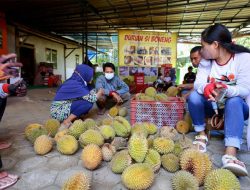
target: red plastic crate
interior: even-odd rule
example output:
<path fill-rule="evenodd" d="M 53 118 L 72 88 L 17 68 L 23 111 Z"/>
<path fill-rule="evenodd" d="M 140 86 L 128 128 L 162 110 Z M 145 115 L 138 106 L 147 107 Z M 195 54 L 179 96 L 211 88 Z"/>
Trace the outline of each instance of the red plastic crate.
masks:
<path fill-rule="evenodd" d="M 175 127 L 175 126 L 178 121 L 183 119 L 184 109 L 184 101 L 180 98 L 176 97 L 172 97 L 167 101 L 144 101 L 132 99 L 131 102 L 131 110 L 130 115 L 131 113 L 130 121 L 131 119 L 131 124 L 133 124 L 137 122 L 150 122 L 155 124 L 159 127 L 166 126 L 170 126 Z"/>

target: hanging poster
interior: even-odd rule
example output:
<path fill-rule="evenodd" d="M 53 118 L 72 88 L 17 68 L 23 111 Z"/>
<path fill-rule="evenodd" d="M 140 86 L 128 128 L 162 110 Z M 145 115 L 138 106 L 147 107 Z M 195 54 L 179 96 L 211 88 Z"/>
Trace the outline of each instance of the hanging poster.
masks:
<path fill-rule="evenodd" d="M 119 65 L 122 66 L 157 67 L 159 67 L 164 64 L 170 64 L 175 68 L 177 53 L 176 55 L 177 39 L 177 33 L 153 32 L 144 31 L 130 30 L 119 30 Z"/>
<path fill-rule="evenodd" d="M 5 54 L 7 54 L 7 28 L 4 14 L 0 12 L 0 55 Z"/>

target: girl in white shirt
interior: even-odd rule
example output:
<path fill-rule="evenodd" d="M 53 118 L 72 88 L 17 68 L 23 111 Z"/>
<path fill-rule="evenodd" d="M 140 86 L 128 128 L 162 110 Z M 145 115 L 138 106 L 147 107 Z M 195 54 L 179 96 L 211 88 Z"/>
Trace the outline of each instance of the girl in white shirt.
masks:
<path fill-rule="evenodd" d="M 244 120 L 248 119 L 249 115 L 249 107 L 244 100 L 250 93 L 250 76 L 249 72 L 250 68 L 250 50 L 242 46 L 237 45 L 232 42 L 232 36 L 226 27 L 220 24 L 217 24 L 210 26 L 202 32 L 201 37 L 202 50 L 201 51 L 202 57 L 209 61 L 204 60 L 200 63 L 194 85 L 194 89 L 188 100 L 188 106 L 195 130 L 199 135 L 195 137 L 194 144 L 198 145 L 200 151 L 205 152 L 206 150 L 207 137 L 205 131 L 205 124 L 204 120 L 206 116 L 210 116 L 214 114 L 214 110 L 211 102 L 216 100 L 218 94 L 216 90 L 224 88 L 226 91 L 226 100 L 224 110 L 224 121 L 225 143 L 225 154 L 222 158 L 223 168 L 229 169 L 238 176 L 244 176 L 248 174 L 245 166 L 243 162 L 239 161 L 236 157 L 237 150 L 240 149 L 244 125 Z"/>

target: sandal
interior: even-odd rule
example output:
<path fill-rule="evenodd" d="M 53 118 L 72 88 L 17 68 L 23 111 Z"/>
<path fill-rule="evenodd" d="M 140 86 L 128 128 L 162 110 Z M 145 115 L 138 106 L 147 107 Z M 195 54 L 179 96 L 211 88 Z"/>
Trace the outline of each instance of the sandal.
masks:
<path fill-rule="evenodd" d="M 18 181 L 19 177 L 16 175 L 9 174 L 6 172 L 1 172 L 0 174 L 3 174 L 0 179 L 0 190 L 3 190 L 13 185 Z M 5 174 L 7 175 L 4 175 Z"/>
<path fill-rule="evenodd" d="M 222 157 L 222 161 L 223 165 L 222 167 L 223 169 L 227 169 L 229 170 L 237 176 L 247 176 L 248 174 L 248 172 L 244 163 L 244 162 L 239 161 L 236 157 L 229 155 L 225 155 Z"/>
<path fill-rule="evenodd" d="M 0 142 L 0 150 L 8 148 L 13 144 L 11 142 L 7 142 L 4 141 Z"/>
<path fill-rule="evenodd" d="M 198 150 L 203 153 L 205 153 L 207 150 L 206 145 L 207 147 L 208 140 L 207 136 L 203 135 L 197 135 L 196 137 L 195 135 L 195 140 L 193 142 L 194 145 L 198 145 Z M 206 142 L 201 141 L 203 140 Z"/>

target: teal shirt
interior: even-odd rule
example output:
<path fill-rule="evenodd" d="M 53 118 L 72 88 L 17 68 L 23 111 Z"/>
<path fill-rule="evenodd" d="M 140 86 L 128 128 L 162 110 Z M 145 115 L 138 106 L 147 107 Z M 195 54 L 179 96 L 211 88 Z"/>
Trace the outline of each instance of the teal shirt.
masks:
<path fill-rule="evenodd" d="M 109 95 L 111 91 L 115 91 L 116 92 L 120 95 L 122 95 L 129 92 L 129 88 L 127 84 L 123 81 L 116 75 L 115 75 L 113 79 L 109 80 L 106 79 L 104 75 L 102 75 L 98 77 L 96 81 L 95 87 L 97 91 L 101 88 L 105 89 L 104 90 L 105 95 Z"/>

